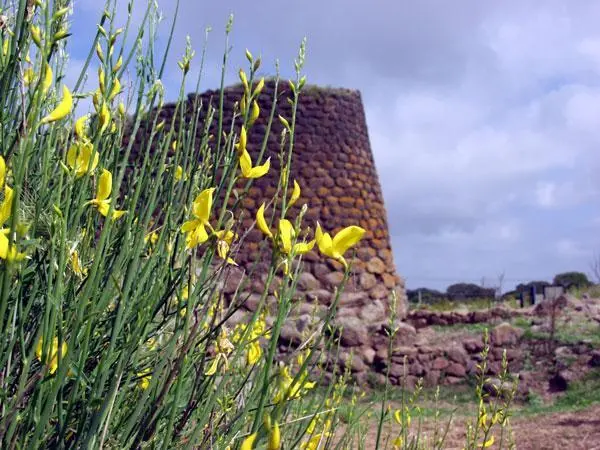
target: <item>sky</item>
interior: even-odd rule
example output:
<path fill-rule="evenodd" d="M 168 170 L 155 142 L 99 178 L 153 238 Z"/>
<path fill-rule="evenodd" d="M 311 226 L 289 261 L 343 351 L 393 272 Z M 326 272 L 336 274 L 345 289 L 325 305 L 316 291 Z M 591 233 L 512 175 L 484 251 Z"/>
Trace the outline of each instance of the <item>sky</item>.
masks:
<path fill-rule="evenodd" d="M 440 289 L 460 281 L 494 286 L 504 273 L 503 290 L 531 280 L 551 280 L 555 273 L 574 270 L 587 272 L 600 248 L 600 125 L 600 2 L 589 0 L 568 1 L 504 0 L 500 2 L 473 0 L 442 1 L 339 0 L 284 2 L 274 0 L 244 1 L 211 1 L 182 0 L 169 63 L 162 81 L 167 89 L 167 99 L 176 99 L 180 76 L 175 61 L 183 54 L 187 35 L 197 52 L 191 70 L 197 72 L 207 27 L 211 27 L 201 91 L 218 88 L 228 16 L 234 14 L 227 84 L 237 83 L 237 69 L 246 66 L 244 49 L 263 57 L 263 75 L 273 75 L 278 59 L 282 77 L 290 77 L 301 40 L 307 38 L 305 73 L 310 84 L 358 89 L 362 95 L 373 152 L 385 200 L 396 267 L 410 289 L 425 287 Z M 75 0 L 72 31 L 76 37 L 70 49 L 72 70 L 80 68 L 103 6 L 96 0 Z M 159 32 L 159 45 L 164 45 L 175 6 L 174 0 L 158 0 L 164 19 Z M 139 24 L 141 7 L 132 12 Z M 195 81 L 187 87 L 188 93 L 195 88 Z M 125 24 L 125 14 L 115 22 Z M 123 13 L 127 2 L 119 0 Z"/>

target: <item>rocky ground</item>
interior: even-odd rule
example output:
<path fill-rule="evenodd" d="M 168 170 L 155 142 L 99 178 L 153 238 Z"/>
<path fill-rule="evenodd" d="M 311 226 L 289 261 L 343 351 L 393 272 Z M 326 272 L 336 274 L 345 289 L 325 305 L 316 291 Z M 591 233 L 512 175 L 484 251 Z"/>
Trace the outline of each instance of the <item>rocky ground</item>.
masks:
<path fill-rule="evenodd" d="M 391 374 L 399 385 L 401 378 L 410 389 L 420 376 L 428 388 L 440 385 L 445 397 L 449 400 L 453 392 L 472 391 L 477 364 L 481 361 L 482 337 L 484 330 L 489 330 L 490 351 L 488 376 L 493 385 L 501 369 L 502 354 L 505 350 L 511 375 L 517 380 L 516 401 L 513 407 L 512 425 L 517 449 L 600 449 L 600 300 L 584 297 L 580 299 L 565 295 L 553 303 L 546 303 L 526 308 L 513 308 L 501 306 L 479 311 L 470 311 L 463 306 L 455 311 L 412 310 L 408 313 L 407 323 L 415 332 L 403 330 L 405 342 L 395 347 L 391 359 Z M 444 448 L 462 448 L 464 440 L 466 412 L 475 407 L 473 395 L 456 405 L 463 414 L 455 416 Z M 453 402 L 448 400 L 443 416 L 447 419 Z M 367 436 L 367 445 L 375 442 L 375 430 Z M 424 429 L 431 431 L 431 424 L 425 419 Z M 375 364 L 379 357 L 383 365 L 383 355 L 375 355 Z"/>

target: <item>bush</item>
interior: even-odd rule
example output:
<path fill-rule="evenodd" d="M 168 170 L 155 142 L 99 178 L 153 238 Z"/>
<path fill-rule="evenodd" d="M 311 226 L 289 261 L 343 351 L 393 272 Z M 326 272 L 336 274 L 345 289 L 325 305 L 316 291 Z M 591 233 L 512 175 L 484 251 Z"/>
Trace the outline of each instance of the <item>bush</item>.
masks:
<path fill-rule="evenodd" d="M 586 288 L 590 287 L 592 284 L 585 273 L 573 271 L 574 272 L 567 272 L 558 274 L 554 276 L 553 283 L 555 285 L 562 286 L 566 290 L 573 288 L 579 289 Z"/>

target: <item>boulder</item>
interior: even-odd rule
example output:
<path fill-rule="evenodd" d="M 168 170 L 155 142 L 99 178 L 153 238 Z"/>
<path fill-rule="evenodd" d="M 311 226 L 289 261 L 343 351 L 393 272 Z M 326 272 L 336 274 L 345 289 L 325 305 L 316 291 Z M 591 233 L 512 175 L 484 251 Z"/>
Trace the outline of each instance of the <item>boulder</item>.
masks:
<path fill-rule="evenodd" d="M 446 354 L 449 360 L 464 366 L 468 360 L 468 356 L 466 352 L 462 346 L 454 345 L 446 349 Z"/>
<path fill-rule="evenodd" d="M 500 346 L 513 345 L 517 344 L 519 340 L 522 336 L 524 332 L 521 328 L 517 328 L 506 322 L 503 322 L 492 329 L 490 335 L 490 339 L 493 345 Z"/>
<path fill-rule="evenodd" d="M 600 367 L 600 350 L 595 350 L 591 352 L 590 357 L 588 364 L 591 367 Z"/>
<path fill-rule="evenodd" d="M 465 368 L 463 365 L 456 363 L 452 363 L 445 369 L 445 373 L 449 376 L 464 378 L 465 377 L 467 373 Z"/>
<path fill-rule="evenodd" d="M 370 338 L 366 323 L 357 317 L 349 316 L 344 316 L 342 317 L 338 317 L 335 322 L 337 326 L 342 327 L 341 336 L 341 344 L 345 347 L 353 347 L 367 345 L 370 343 Z"/>

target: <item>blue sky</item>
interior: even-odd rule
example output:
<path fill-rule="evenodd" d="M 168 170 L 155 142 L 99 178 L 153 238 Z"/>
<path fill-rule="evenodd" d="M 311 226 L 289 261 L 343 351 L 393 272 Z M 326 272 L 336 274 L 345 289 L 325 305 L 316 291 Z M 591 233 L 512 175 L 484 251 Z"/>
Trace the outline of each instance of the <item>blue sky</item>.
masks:
<path fill-rule="evenodd" d="M 557 1 L 511 0 L 500 2 L 423 0 L 415 2 L 341 0 L 290 2 L 267 0 L 256 2 L 182 0 L 171 60 L 163 80 L 170 100 L 177 95 L 179 74 L 174 61 L 183 53 L 187 34 L 196 50 L 196 71 L 206 26 L 211 26 L 202 90 L 217 88 L 224 42 L 224 26 L 230 13 L 234 14 L 231 61 L 226 82 L 236 82 L 237 69 L 245 64 L 244 48 L 263 58 L 264 75 L 274 74 L 274 60 L 279 59 L 283 76 L 290 76 L 301 38 L 307 36 L 307 62 L 305 70 L 310 83 L 359 89 L 363 96 L 372 147 L 386 202 L 396 266 L 410 289 L 423 286 L 441 289 L 461 280 L 493 285 L 499 274 L 505 273 L 505 289 L 532 279 L 551 279 L 555 273 L 571 270 L 587 271 L 595 253 L 600 251 L 600 157 L 600 32 L 596 18 L 600 16 L 600 2 L 582 0 L 574 2 Z M 70 50 L 73 72 L 79 68 L 103 6 L 92 0 L 76 0 L 73 18 L 74 44 Z M 163 0 L 158 2 L 165 18 L 162 28 L 163 44 L 174 2 Z M 139 20 L 140 7 L 133 13 Z M 119 1 L 124 11 L 127 2 Z"/>

